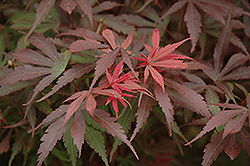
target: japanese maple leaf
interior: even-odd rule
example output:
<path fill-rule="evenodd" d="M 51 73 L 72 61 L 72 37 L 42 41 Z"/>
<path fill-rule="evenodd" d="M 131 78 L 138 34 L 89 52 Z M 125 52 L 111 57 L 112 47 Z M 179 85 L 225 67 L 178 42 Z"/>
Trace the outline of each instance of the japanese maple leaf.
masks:
<path fill-rule="evenodd" d="M 158 67 L 171 68 L 177 68 L 184 69 L 188 67 L 189 66 L 182 61 L 184 60 L 178 60 L 181 59 L 187 59 L 194 60 L 191 58 L 183 55 L 172 53 L 176 48 L 177 48 L 183 43 L 190 39 L 185 39 L 179 42 L 174 44 L 170 44 L 160 49 L 159 50 L 159 46 L 160 38 L 159 31 L 157 28 L 153 31 L 152 38 L 152 43 L 153 47 L 144 44 L 145 48 L 149 51 L 149 53 L 148 57 L 142 54 L 140 55 L 144 58 L 133 57 L 136 59 L 144 62 L 140 64 L 142 66 L 140 67 L 146 66 L 144 73 L 144 84 L 149 76 L 149 73 L 151 73 L 152 77 L 162 88 L 164 92 L 164 81 L 162 75 L 159 73 L 161 72 L 158 68 Z"/>
<path fill-rule="evenodd" d="M 38 77 L 48 75 L 43 78 L 35 88 L 33 93 L 31 97 L 26 105 L 32 103 L 39 93 L 59 76 L 61 75 L 67 65 L 70 58 L 70 54 L 66 51 L 64 54 L 58 53 L 55 46 L 52 42 L 50 38 L 45 38 L 43 34 L 32 33 L 28 39 L 28 41 L 42 51 L 47 57 L 33 50 L 29 49 L 25 49 L 13 55 L 17 58 L 16 59 L 26 64 L 22 66 L 15 67 L 15 70 L 8 70 L 5 74 L 1 76 L 0 81 L 2 85 L 7 84 L 13 84 L 19 81 L 30 80 Z M 27 64 L 40 65 L 38 66 L 32 66 Z"/>
<path fill-rule="evenodd" d="M 106 69 L 106 75 L 108 82 L 107 82 L 100 86 L 106 88 L 111 87 L 122 96 L 125 97 L 135 97 L 132 95 L 121 92 L 123 91 L 131 92 L 133 93 L 132 89 L 144 89 L 134 82 L 132 80 L 128 81 L 131 77 L 130 73 L 127 73 L 119 77 L 120 73 L 121 74 L 123 67 L 123 63 L 125 59 L 123 59 L 115 68 L 115 69 L 112 76 Z M 118 105 L 117 100 L 120 101 L 123 106 L 126 107 L 126 103 L 124 102 L 127 102 L 130 107 L 131 107 L 130 103 L 126 100 L 123 98 L 119 98 L 112 96 L 110 96 L 107 101 L 106 105 L 112 101 L 112 104 L 114 109 L 116 113 L 116 117 L 117 117 L 118 111 Z M 133 86 L 126 86 L 125 84 L 129 84 Z M 124 84 L 120 84 L 123 82 L 127 82 Z"/>
<path fill-rule="evenodd" d="M 187 4 L 186 12 L 184 16 L 184 20 L 186 23 L 188 30 L 188 34 L 189 32 L 192 41 L 192 45 L 191 52 L 193 52 L 197 43 L 199 35 L 201 32 L 202 23 L 201 22 L 201 16 L 199 12 L 198 11 L 196 6 L 200 7 L 203 11 L 215 18 L 217 20 L 224 24 L 225 24 L 225 20 L 223 16 L 223 14 L 228 14 L 232 7 L 233 11 L 232 13 L 234 18 L 242 15 L 243 14 L 247 14 L 247 12 L 243 11 L 244 10 L 234 5 L 230 2 L 225 0 L 218 0 L 214 1 L 210 0 L 180 0 L 171 6 L 171 8 L 167 10 L 167 11 L 157 22 L 162 19 L 181 9 Z"/>
<path fill-rule="evenodd" d="M 248 115 L 249 117 L 250 115 L 249 111 L 250 107 L 250 96 L 248 93 L 247 102 L 247 106 L 248 108 L 238 105 L 234 104 L 229 104 L 225 103 L 223 104 L 221 103 L 217 104 L 213 104 L 215 105 L 226 108 L 229 108 L 233 110 L 225 110 L 218 113 L 213 116 L 208 122 L 201 132 L 192 140 L 188 143 L 185 145 L 188 145 L 197 140 L 197 139 L 201 137 L 208 132 L 218 127 L 227 123 L 224 128 L 224 133 L 223 131 L 222 139 L 224 139 L 227 135 L 232 134 L 238 132 L 242 129 L 244 123 Z"/>

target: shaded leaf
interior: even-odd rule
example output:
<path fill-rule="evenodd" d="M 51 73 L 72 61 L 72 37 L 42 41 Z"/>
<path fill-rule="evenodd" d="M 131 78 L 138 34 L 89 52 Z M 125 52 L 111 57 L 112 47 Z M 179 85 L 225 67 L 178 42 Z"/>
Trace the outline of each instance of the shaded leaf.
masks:
<path fill-rule="evenodd" d="M 146 123 L 149 116 L 151 109 L 152 111 L 153 102 L 152 98 L 148 97 L 147 95 L 143 95 L 142 98 L 140 105 L 140 107 L 138 109 L 136 114 L 137 118 L 136 126 L 131 137 L 130 138 L 130 142 L 134 139 L 136 135 L 139 131 L 144 123 Z"/>
<path fill-rule="evenodd" d="M 33 24 L 32 28 L 31 28 L 26 36 L 25 40 L 30 36 L 41 22 L 42 21 L 44 20 L 49 13 L 50 11 L 54 5 L 55 4 L 55 0 L 42 0 L 39 4 L 37 9 L 36 10 L 37 14 L 36 12 L 36 18 Z"/>
<path fill-rule="evenodd" d="M 247 67 L 245 66 L 242 67 L 237 69 L 226 75 L 222 78 L 223 81 L 232 80 L 247 79 L 249 79 L 250 77 L 250 66 Z"/>
<path fill-rule="evenodd" d="M 227 48 L 230 42 L 230 41 L 232 34 L 231 29 L 232 31 L 231 23 L 232 9 L 231 12 L 229 14 L 228 18 L 226 22 L 226 24 L 222 30 L 218 38 L 218 40 L 214 49 L 214 55 L 213 53 L 214 63 L 214 68 L 215 72 L 219 72 L 221 68 L 223 63 L 222 63 L 224 59 L 224 52 Z"/>
<path fill-rule="evenodd" d="M 206 90 L 205 96 L 207 103 L 209 103 L 209 105 L 208 105 L 211 113 L 214 115 L 219 112 L 222 110 L 217 106 L 213 105 L 210 105 L 210 103 L 219 103 L 219 97 L 217 93 L 209 86 L 208 86 Z"/>
<path fill-rule="evenodd" d="M 75 0 L 75 2 L 79 5 L 77 6 L 81 6 L 80 7 L 84 13 L 84 14 L 88 16 L 90 23 L 91 27 L 93 27 L 93 21 L 92 6 L 91 8 L 89 0 Z"/>
<path fill-rule="evenodd" d="M 242 129 L 239 133 L 241 140 L 243 149 L 245 149 L 249 157 L 250 157 L 250 134 L 246 129 L 242 128 Z"/>
<path fill-rule="evenodd" d="M 9 130 L 8 134 L 7 134 L 3 140 L 1 141 L 0 146 L 0 154 L 4 154 L 3 153 L 8 151 L 10 147 L 10 141 L 12 130 Z"/>

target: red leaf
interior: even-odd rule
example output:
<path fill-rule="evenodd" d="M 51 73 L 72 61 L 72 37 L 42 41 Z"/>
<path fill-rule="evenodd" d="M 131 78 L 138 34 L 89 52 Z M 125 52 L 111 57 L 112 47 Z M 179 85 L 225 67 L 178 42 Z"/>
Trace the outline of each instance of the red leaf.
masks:
<path fill-rule="evenodd" d="M 188 32 L 189 33 L 191 38 L 192 44 L 191 52 L 193 52 L 197 43 L 199 35 L 201 32 L 201 25 L 202 27 L 201 21 L 201 17 L 199 13 L 195 7 L 193 3 L 188 3 L 186 11 L 184 18 L 184 19 L 187 24 Z"/>
<path fill-rule="evenodd" d="M 242 128 L 243 129 L 239 132 L 242 144 L 243 149 L 245 149 L 249 157 L 250 157 L 250 134 L 246 129 Z"/>
<path fill-rule="evenodd" d="M 237 132 L 240 131 L 243 126 L 244 123 L 247 117 L 247 112 L 246 110 L 243 114 L 236 118 L 231 121 L 228 122 L 225 127 L 224 130 L 222 139 L 226 137 L 228 134 L 232 134 Z"/>
<path fill-rule="evenodd" d="M 118 123 L 113 122 L 117 120 L 117 119 L 113 117 L 110 117 L 110 114 L 102 110 L 96 109 L 92 117 L 95 121 L 99 123 L 103 128 L 106 128 L 109 133 L 114 137 L 116 136 L 129 147 L 134 154 L 137 159 L 139 159 L 136 153 L 134 148 L 131 144 L 130 141 L 127 140 L 127 136 L 124 134 L 125 132 L 126 131 L 122 130 L 122 126 Z"/>
<path fill-rule="evenodd" d="M 225 110 L 227 111 L 222 111 L 214 115 L 208 122 L 201 132 L 193 139 L 189 142 L 190 143 L 185 144 L 185 146 L 190 144 L 195 141 L 199 138 L 203 136 L 206 133 L 221 125 L 223 125 L 229 121 L 231 119 L 241 113 L 245 111 L 243 110 Z"/>
<path fill-rule="evenodd" d="M 37 166 L 41 166 L 43 162 L 48 155 L 49 153 L 53 148 L 57 142 L 59 140 L 60 140 L 63 134 L 64 133 L 65 133 L 67 128 L 67 124 L 65 124 L 64 123 L 65 116 L 64 116 L 59 119 L 51 124 L 47 129 L 45 132 L 46 132 L 40 140 L 45 142 L 41 143 L 39 148 L 37 152 L 37 154 L 40 154 L 38 158 L 38 161 Z M 65 125 L 59 130 L 58 130 L 63 123 Z"/>
<path fill-rule="evenodd" d="M 123 49 L 127 49 L 127 48 L 132 42 L 133 38 L 133 34 L 135 30 L 133 30 L 126 39 L 122 42 L 121 46 Z"/>
<path fill-rule="evenodd" d="M 36 12 L 36 18 L 31 29 L 29 31 L 25 38 L 25 40 L 30 36 L 41 22 L 42 21 L 44 20 L 49 13 L 53 6 L 54 6 L 55 2 L 55 0 L 42 0 L 39 4 L 37 9 L 36 10 L 37 14 Z"/>
<path fill-rule="evenodd" d="M 93 22 L 92 7 L 91 8 L 90 4 L 89 0 L 75 0 L 75 2 L 79 5 L 77 6 L 81 6 L 80 7 L 84 13 L 84 14 L 88 16 L 90 23 L 91 27 L 93 27 Z"/>
<path fill-rule="evenodd" d="M 228 143 L 225 148 L 224 152 L 229 156 L 231 160 L 233 160 L 240 154 L 241 150 L 241 145 L 238 139 L 238 137 L 236 133 L 232 134 L 230 134 L 230 139 Z"/>
<path fill-rule="evenodd" d="M 84 143 L 84 136 L 86 128 L 85 119 L 80 109 L 79 109 L 75 112 L 73 120 L 71 127 L 71 135 L 74 140 L 73 141 L 76 146 L 78 148 L 79 154 L 79 158 L 81 155 L 82 144 Z"/>
<path fill-rule="evenodd" d="M 156 99 L 159 103 L 159 104 L 162 109 L 162 110 L 165 115 L 168 125 L 169 131 L 170 136 L 172 136 L 172 132 L 171 129 L 173 125 L 174 127 L 174 123 L 173 118 L 174 112 L 172 104 L 167 92 L 161 90 L 159 86 L 155 81 L 154 83 L 154 91 Z"/>
<path fill-rule="evenodd" d="M 151 38 L 152 42 L 153 48 L 158 48 L 159 47 L 160 39 L 160 34 L 158 29 L 156 28 L 153 32 L 152 36 L 152 40 Z"/>
<path fill-rule="evenodd" d="M 74 10 L 77 5 L 75 1 L 73 0 L 62 0 L 60 3 L 60 7 L 64 10 L 70 14 L 71 14 L 73 10 Z"/>
<path fill-rule="evenodd" d="M 149 70 L 153 78 L 161 87 L 164 92 L 165 90 L 164 83 L 162 75 L 155 69 L 151 66 L 147 66 L 147 67 Z M 144 82 L 145 84 L 145 81 Z"/>
<path fill-rule="evenodd" d="M 247 106 L 250 110 L 250 93 L 249 93 L 246 100 L 247 102 Z"/>
<path fill-rule="evenodd" d="M 109 48 L 109 46 L 108 45 L 96 43 L 88 41 L 82 40 L 78 40 L 74 42 L 69 46 L 70 53 L 71 52 L 77 52 L 90 49 L 101 48 Z"/>
<path fill-rule="evenodd" d="M 140 106 L 137 111 L 136 115 L 137 117 L 137 121 L 135 130 L 134 130 L 132 135 L 130 139 L 130 142 L 134 139 L 136 135 L 139 131 L 144 123 L 146 123 L 147 120 L 149 116 L 151 109 L 152 111 L 153 102 L 152 98 L 149 97 L 145 95 L 143 95 L 142 98 Z"/>
<path fill-rule="evenodd" d="M 206 148 L 204 149 L 204 153 L 202 165 L 205 166 L 210 166 L 213 162 L 218 156 L 225 148 L 228 142 L 230 137 L 226 137 L 225 139 L 222 139 L 222 136 L 221 131 L 220 133 L 215 135 L 216 136 L 213 136 L 210 143 L 206 145 Z"/>

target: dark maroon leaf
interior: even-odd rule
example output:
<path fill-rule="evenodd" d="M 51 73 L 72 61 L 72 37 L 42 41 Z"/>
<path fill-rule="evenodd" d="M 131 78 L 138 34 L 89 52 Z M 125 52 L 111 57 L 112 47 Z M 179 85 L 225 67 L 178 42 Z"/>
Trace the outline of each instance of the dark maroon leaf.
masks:
<path fill-rule="evenodd" d="M 8 151 L 10 147 L 10 140 L 12 131 L 11 129 L 2 141 L 1 140 L 0 147 L 0 154 L 4 154 L 3 153 Z"/>
<path fill-rule="evenodd" d="M 243 129 L 239 132 L 242 144 L 243 149 L 245 149 L 249 157 L 250 157 L 250 134 L 246 129 L 242 128 Z"/>
<path fill-rule="evenodd" d="M 172 132 L 171 129 L 173 125 L 174 127 L 174 123 L 173 118 L 174 112 L 172 104 L 167 92 L 163 92 L 160 86 L 154 81 L 154 92 L 156 99 L 159 103 L 160 107 L 161 107 L 163 112 L 165 115 L 167 122 L 170 136 L 172 136 Z"/>
<path fill-rule="evenodd" d="M 226 123 L 231 119 L 236 116 L 245 111 L 246 110 L 225 110 L 227 111 L 222 111 L 214 115 L 208 122 L 201 132 L 193 139 L 188 143 L 184 145 L 188 145 L 195 141 L 199 138 L 203 136 L 206 133 L 214 129 L 215 128 L 225 124 Z"/>
<path fill-rule="evenodd" d="M 130 142 L 134 139 L 136 135 L 139 131 L 144 123 L 146 123 L 147 120 L 149 116 L 151 109 L 152 111 L 153 102 L 152 98 L 148 97 L 147 95 L 143 95 L 142 98 L 142 102 L 141 100 L 140 106 L 137 111 L 136 115 L 137 117 L 137 121 L 135 130 L 134 130 L 132 135 L 130 139 Z"/>
<path fill-rule="evenodd" d="M 232 34 L 231 29 L 232 31 L 231 22 L 232 10 L 229 14 L 226 24 L 222 30 L 218 38 L 217 44 L 216 45 L 214 49 L 214 55 L 213 53 L 214 63 L 214 68 L 215 72 L 219 72 L 222 66 L 224 58 L 224 52 L 227 48 L 230 42 L 230 41 Z"/>
<path fill-rule="evenodd" d="M 189 104 L 190 105 L 195 108 L 195 112 L 201 115 L 207 117 L 205 118 L 210 119 L 211 116 L 209 111 L 208 108 L 207 104 L 204 102 L 203 97 L 193 90 L 172 80 L 168 79 L 165 79 L 167 83 L 169 83 L 171 87 L 175 89 L 177 91 L 186 99 Z"/>
<path fill-rule="evenodd" d="M 226 125 L 224 129 L 223 136 L 222 138 L 225 138 L 228 134 L 232 134 L 240 131 L 243 126 L 244 123 L 247 117 L 247 111 L 243 112 L 243 114 L 236 118 L 231 121 L 229 121 Z"/>
<path fill-rule="evenodd" d="M 210 166 L 213 162 L 218 156 L 225 148 L 230 138 L 231 137 L 227 137 L 224 139 L 222 139 L 222 133 L 220 132 L 221 133 L 214 135 L 216 136 L 213 136 L 210 143 L 206 145 L 206 149 L 205 147 L 204 152 L 203 161 L 201 165 L 206 166 Z"/>
<path fill-rule="evenodd" d="M 232 80 L 247 79 L 249 79 L 250 77 L 250 66 L 246 67 L 247 66 L 244 66 L 240 68 L 235 70 L 230 73 L 226 75 L 222 78 L 223 81 Z"/>
<path fill-rule="evenodd" d="M 233 160 L 240 154 L 241 150 L 241 145 L 239 141 L 238 137 L 236 133 L 232 134 L 230 134 L 230 139 L 228 143 L 225 148 L 224 152 L 229 156 L 231 160 Z"/>

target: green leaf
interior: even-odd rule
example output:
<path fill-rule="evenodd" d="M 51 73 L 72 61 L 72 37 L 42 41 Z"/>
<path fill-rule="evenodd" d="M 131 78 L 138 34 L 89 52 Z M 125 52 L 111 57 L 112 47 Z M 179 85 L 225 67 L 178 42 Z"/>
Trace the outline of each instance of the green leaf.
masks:
<path fill-rule="evenodd" d="M 67 129 L 63 136 L 64 145 L 66 148 L 68 154 L 70 158 L 71 162 L 72 165 L 75 166 L 77 162 L 77 155 L 78 157 L 77 151 L 78 151 L 76 147 L 73 142 L 73 139 L 71 135 L 70 128 L 71 130 L 71 125 L 73 121 L 72 122 L 72 117 L 67 126 Z"/>
<path fill-rule="evenodd" d="M 85 138 L 90 147 L 95 150 L 95 152 L 99 154 L 99 155 L 102 159 L 104 162 L 106 166 L 108 166 L 108 161 L 106 155 L 106 151 L 104 142 L 104 138 L 101 132 L 98 130 L 94 128 L 88 124 L 86 124 Z"/>

